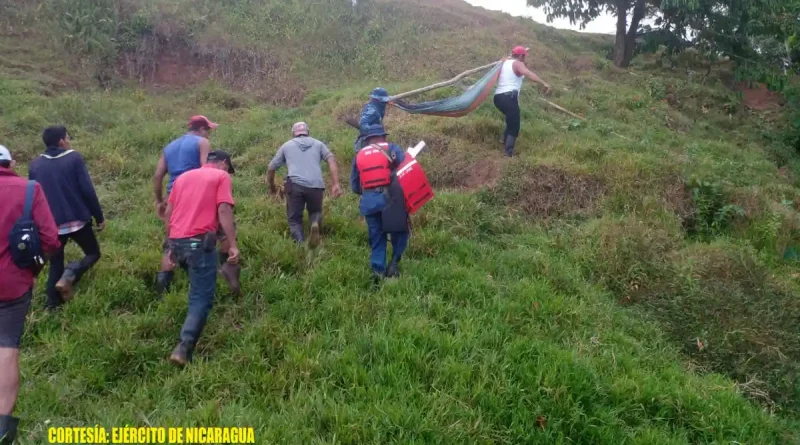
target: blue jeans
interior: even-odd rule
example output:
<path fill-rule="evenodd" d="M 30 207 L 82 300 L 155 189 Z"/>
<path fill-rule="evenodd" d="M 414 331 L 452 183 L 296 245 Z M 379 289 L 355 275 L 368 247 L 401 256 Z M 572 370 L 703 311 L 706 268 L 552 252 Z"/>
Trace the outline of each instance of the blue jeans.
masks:
<path fill-rule="evenodd" d="M 195 238 L 171 239 L 170 244 L 174 262 L 179 263 L 184 262 L 187 266 L 190 284 L 188 302 L 188 312 L 180 336 L 181 342 L 196 343 L 205 324 L 213 304 L 214 294 L 216 289 L 218 253 L 214 242 L 209 246 L 204 246 L 202 237 Z"/>
<path fill-rule="evenodd" d="M 366 215 L 365 218 L 368 229 L 369 240 L 371 249 L 370 261 L 373 272 L 377 274 L 383 274 L 387 266 L 386 262 L 387 256 L 387 238 L 388 232 L 384 232 L 382 226 L 382 216 L 381 212 Z M 409 232 L 391 232 L 392 252 L 392 261 L 399 262 L 408 244 L 409 236 Z"/>

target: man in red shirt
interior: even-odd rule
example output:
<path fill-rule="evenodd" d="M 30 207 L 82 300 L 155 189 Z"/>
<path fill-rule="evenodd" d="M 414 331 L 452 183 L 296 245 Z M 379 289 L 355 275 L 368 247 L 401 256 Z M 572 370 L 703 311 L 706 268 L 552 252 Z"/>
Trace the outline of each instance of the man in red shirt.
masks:
<path fill-rule="evenodd" d="M 173 263 L 186 263 L 190 280 L 188 312 L 180 334 L 180 341 L 171 354 L 170 361 L 179 366 L 184 366 L 192 360 L 192 354 L 211 310 L 216 287 L 218 254 L 216 246 L 217 232 L 220 227 L 226 236 L 228 258 L 223 268 L 238 268 L 239 253 L 237 243 L 233 211 L 232 183 L 229 173 L 234 172 L 230 156 L 222 151 L 211 151 L 203 167 L 185 172 L 175 182 L 169 198 L 165 216 L 168 223 L 168 233 L 170 256 Z"/>
<path fill-rule="evenodd" d="M 18 419 L 11 416 L 18 395 L 19 383 L 19 348 L 25 318 L 31 304 L 32 292 L 35 276 L 32 270 L 19 268 L 13 260 L 9 246 L 9 235 L 16 222 L 23 214 L 28 181 L 18 176 L 13 170 L 15 163 L 8 149 L 0 145 L 0 196 L 3 196 L 3 203 L 0 207 L 0 284 L 0 354 L 0 443 L 11 443 L 15 436 Z M 37 226 L 42 250 L 46 256 L 57 252 L 60 246 L 56 224 L 41 186 L 37 182 L 35 186 L 31 217 Z"/>

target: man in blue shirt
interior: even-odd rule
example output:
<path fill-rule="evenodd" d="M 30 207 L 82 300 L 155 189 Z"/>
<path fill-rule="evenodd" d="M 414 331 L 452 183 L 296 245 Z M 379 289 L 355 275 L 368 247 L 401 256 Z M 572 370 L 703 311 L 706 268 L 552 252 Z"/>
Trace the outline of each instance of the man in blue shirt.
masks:
<path fill-rule="evenodd" d="M 351 188 L 354 193 L 361 195 L 359 208 L 360 214 L 364 216 L 367 224 L 371 251 L 370 262 L 375 279 L 400 276 L 398 265 L 407 246 L 409 237 L 408 228 L 408 218 L 402 192 L 396 178 L 396 169 L 405 159 L 405 154 L 401 147 L 393 143 L 387 143 L 387 134 L 382 125 L 373 125 L 364 132 L 364 146 L 354 158 L 351 175 Z M 392 251 L 392 261 L 386 266 L 388 235 L 391 235 Z"/>
<path fill-rule="evenodd" d="M 212 131 L 220 126 L 201 114 L 190 118 L 188 125 L 188 132 L 168 144 L 163 150 L 156 169 L 153 180 L 153 186 L 156 210 L 160 219 L 165 220 L 165 210 L 167 206 L 167 201 L 162 194 L 164 178 L 169 176 L 167 184 L 167 199 L 171 191 L 172 186 L 179 176 L 188 171 L 200 168 L 207 163 L 211 148 L 209 140 Z M 216 235 L 219 242 L 221 272 L 233 294 L 240 295 L 239 270 L 238 266 L 227 263 L 227 255 L 226 234 L 221 231 Z M 162 245 L 163 254 L 161 264 L 161 269 L 156 276 L 156 292 L 161 295 L 168 290 L 174 277 L 174 270 L 175 266 L 170 260 L 168 243 L 166 239 Z"/>
<path fill-rule="evenodd" d="M 386 110 L 390 97 L 386 89 L 379 87 L 374 89 L 370 95 L 370 101 L 363 106 L 360 113 L 360 118 L 358 123 L 359 135 L 354 144 L 355 151 L 357 152 L 365 146 L 365 133 L 372 127 L 379 125 L 383 125 L 382 121 L 385 116 Z"/>

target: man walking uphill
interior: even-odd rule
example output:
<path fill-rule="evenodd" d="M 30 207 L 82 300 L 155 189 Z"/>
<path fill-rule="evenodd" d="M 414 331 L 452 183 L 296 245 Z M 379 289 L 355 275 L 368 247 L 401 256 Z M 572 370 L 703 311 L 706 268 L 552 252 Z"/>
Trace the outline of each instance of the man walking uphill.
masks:
<path fill-rule="evenodd" d="M 526 48 L 519 46 L 512 49 L 512 57 L 503 63 L 497 85 L 494 98 L 494 105 L 506 116 L 506 126 L 503 137 L 506 156 L 511 157 L 514 153 L 515 142 L 519 135 L 521 114 L 519 104 L 519 94 L 525 77 L 543 86 L 546 95 L 551 90 L 550 86 L 526 67 L 525 60 L 528 53 Z"/>
<path fill-rule="evenodd" d="M 198 115 L 190 118 L 187 133 L 169 143 L 163 150 L 154 175 L 153 182 L 156 209 L 159 216 L 163 221 L 166 204 L 162 192 L 164 179 L 168 174 L 167 195 L 171 192 L 174 182 L 183 174 L 191 170 L 198 169 L 206 163 L 211 149 L 209 139 L 211 132 L 220 126 L 204 116 Z M 169 244 L 165 241 L 163 248 L 164 252 L 161 263 L 161 270 L 157 273 L 156 284 L 157 291 L 160 296 L 168 290 L 174 277 L 174 266 L 171 262 L 167 253 Z M 235 271 L 223 264 L 220 270 L 224 276 L 232 293 L 238 295 L 240 291 L 239 278 Z M 224 244 L 225 235 L 221 232 L 218 236 L 221 258 L 228 249 Z"/>
<path fill-rule="evenodd" d="M 47 150 L 30 164 L 29 179 L 39 182 L 45 194 L 56 223 L 61 247 L 51 259 L 47 288 L 46 308 L 55 309 L 73 297 L 73 288 L 85 273 L 98 262 L 101 256 L 100 248 L 92 226 L 92 218 L 96 222 L 98 231 L 102 231 L 106 225 L 102 209 L 86 165 L 81 154 L 71 149 L 70 137 L 66 128 L 62 126 L 54 126 L 43 130 L 43 141 Z M 69 239 L 75 241 L 85 254 L 81 260 L 71 262 L 64 268 L 65 257 L 64 250 Z"/>
<path fill-rule="evenodd" d="M 275 182 L 275 171 L 283 165 L 287 165 L 288 171 L 285 182 L 285 191 L 288 222 L 292 238 L 299 244 L 304 241 L 303 222 L 304 207 L 308 210 L 311 227 L 310 245 L 315 248 L 319 242 L 319 233 L 322 216 L 324 190 L 325 186 L 320 165 L 321 161 L 328 161 L 332 180 L 332 195 L 337 198 L 341 193 L 338 168 L 335 158 L 324 143 L 309 136 L 309 126 L 303 122 L 293 124 L 292 131 L 293 139 L 282 145 L 268 166 L 267 180 L 271 193 L 277 193 Z"/>
<path fill-rule="evenodd" d="M 238 269 L 239 254 L 236 237 L 233 211 L 232 182 L 229 174 L 234 169 L 229 155 L 221 151 L 211 151 L 208 156 L 208 162 L 201 168 L 186 172 L 178 178 L 169 197 L 166 213 L 168 224 L 168 239 L 170 254 L 173 263 L 183 263 L 187 264 L 190 281 L 188 311 L 180 335 L 180 341 L 170 356 L 170 362 L 183 367 L 192 360 L 192 354 L 212 307 L 217 278 L 217 233 L 220 228 L 227 237 L 226 263 Z"/>
<path fill-rule="evenodd" d="M 59 247 L 58 231 L 44 194 L 40 185 L 17 176 L 13 170 L 14 162 L 9 151 L 0 145 L 0 195 L 3 201 L 0 207 L 0 295 L 0 444 L 11 444 L 16 434 L 18 419 L 12 416 L 19 389 L 19 349 L 25 318 L 31 304 L 33 287 L 37 270 L 20 267 L 14 259 L 10 242 L 11 234 L 27 210 L 30 219 L 36 227 L 42 253 L 46 256 L 57 252 Z"/>
<path fill-rule="evenodd" d="M 365 132 L 365 147 L 359 151 L 354 159 L 351 176 L 351 188 L 353 192 L 361 195 L 359 209 L 367 223 L 371 253 L 370 259 L 374 280 L 379 281 L 382 277 L 399 277 L 399 263 L 408 243 L 408 218 L 402 191 L 396 179 L 396 169 L 404 160 L 405 154 L 398 145 L 386 141 L 387 134 L 382 125 L 375 125 Z M 390 234 L 392 245 L 392 259 L 387 268 L 387 239 Z"/>

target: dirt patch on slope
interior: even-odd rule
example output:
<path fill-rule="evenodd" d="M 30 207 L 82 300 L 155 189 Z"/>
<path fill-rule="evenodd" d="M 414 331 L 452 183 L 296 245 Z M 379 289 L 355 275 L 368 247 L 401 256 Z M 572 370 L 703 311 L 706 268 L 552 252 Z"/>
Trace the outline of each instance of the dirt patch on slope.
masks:
<path fill-rule="evenodd" d="M 524 165 L 514 163 L 506 169 L 497 187 L 493 188 L 484 198 L 488 204 L 502 204 L 538 219 L 545 219 L 576 215 L 588 214 L 605 194 L 605 188 L 601 180 L 591 175 L 571 172 L 554 167 L 541 165 L 530 168 Z"/>
<path fill-rule="evenodd" d="M 696 209 L 690 192 L 685 181 L 679 176 L 672 176 L 665 179 L 662 186 L 662 192 L 661 196 L 665 206 L 676 214 L 680 219 L 681 223 L 685 226 L 691 223 L 694 219 Z"/>
<path fill-rule="evenodd" d="M 224 47 L 192 46 L 159 41 L 157 37 L 143 38 L 135 51 L 131 51 L 121 56 L 117 69 L 118 73 L 126 77 L 135 79 L 141 84 L 160 89 L 181 89 L 197 85 L 210 80 L 216 80 L 240 92 L 248 94 L 268 104 L 292 106 L 298 105 L 305 98 L 305 89 L 291 73 L 290 68 L 275 55 L 245 49 Z"/>
<path fill-rule="evenodd" d="M 547 166 L 537 166 L 522 180 L 521 208 L 528 214 L 544 218 L 554 217 L 581 213 L 591 208 L 596 201 L 604 194 L 603 184 L 598 179 L 588 175 L 574 174 L 555 168 Z"/>
<path fill-rule="evenodd" d="M 782 103 L 781 96 L 777 93 L 769 90 L 765 85 L 761 84 L 754 85 L 753 87 L 743 84 L 738 84 L 737 89 L 743 93 L 743 103 L 747 108 L 758 111 L 763 111 L 781 108 Z"/>

